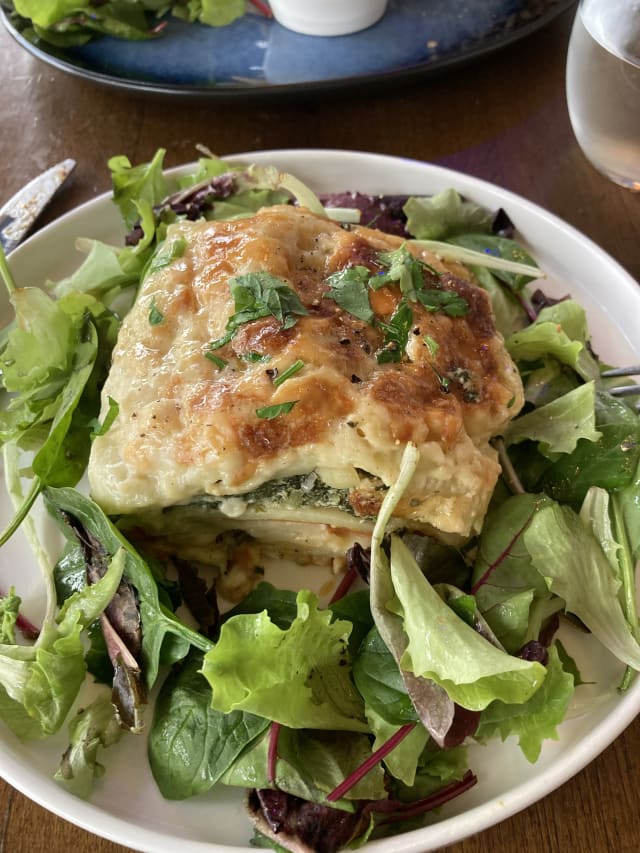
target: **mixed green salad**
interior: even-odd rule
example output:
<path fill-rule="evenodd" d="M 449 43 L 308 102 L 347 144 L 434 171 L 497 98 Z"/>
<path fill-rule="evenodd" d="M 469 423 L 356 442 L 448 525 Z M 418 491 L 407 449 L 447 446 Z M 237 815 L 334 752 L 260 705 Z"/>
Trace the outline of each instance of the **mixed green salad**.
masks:
<path fill-rule="evenodd" d="M 109 761 L 108 747 L 123 737 L 145 735 L 151 772 L 163 797 L 177 801 L 231 785 L 245 790 L 259 845 L 332 851 L 425 824 L 446 801 L 483 782 L 469 765 L 468 745 L 513 737 L 530 763 L 538 759 L 545 739 L 555 739 L 587 662 L 571 658 L 557 630 L 590 632 L 620 664 L 620 691 L 628 687 L 640 665 L 634 570 L 640 555 L 640 419 L 632 397 L 619 397 L 591 343 L 584 309 L 571 298 L 551 299 L 541 289 L 541 272 L 519 242 L 506 212 L 482 209 L 452 189 L 427 197 L 381 197 L 352 192 L 320 197 L 294 177 L 267 166 L 234 165 L 207 154 L 179 180 L 165 176 L 161 149 L 150 162 L 133 166 L 124 155 L 110 159 L 114 197 L 128 237 L 122 246 L 80 240 L 86 259 L 70 277 L 38 287 L 14 281 L 6 258 L 0 267 L 16 316 L 0 337 L 0 365 L 4 402 L 0 423 L 6 481 L 16 514 L 0 538 L 2 546 L 22 526 L 41 565 L 47 604 L 40 625 L 32 625 L 21 612 L 20 590 L 0 585 L 0 718 L 22 740 L 45 738 L 69 726 L 69 745 L 55 774 L 61 785 L 86 798 Z M 399 477 L 386 493 L 369 549 L 354 547 L 346 556 L 347 572 L 327 603 L 310 589 L 280 589 L 265 579 L 231 609 L 220 608 L 213 578 L 178 558 L 161 561 L 89 498 L 81 485 L 93 439 L 119 417 L 116 399 L 100 419 L 100 395 L 118 328 L 147 272 L 171 261 L 176 246 L 164 243 L 168 224 L 180 220 L 240 218 L 273 203 L 297 203 L 345 223 L 360 222 L 433 248 L 444 258 L 462 260 L 491 295 L 496 321 L 524 382 L 526 407 L 496 442 L 503 468 L 481 535 L 457 549 L 409 531 L 387 535 L 387 521 L 417 465 L 417 448 L 407 444 Z M 41 501 L 63 532 L 64 546 L 55 567 L 48 562 L 30 511 Z M 408 251 L 388 273 L 390 287 L 417 273 Z M 96 697 L 77 708 L 88 673 Z"/>
<path fill-rule="evenodd" d="M 79 45 L 102 35 L 131 40 L 142 40 L 158 37 L 173 19 L 204 24 L 211 27 L 225 26 L 252 10 L 266 16 L 271 15 L 268 3 L 263 0 L 1 0 L 1 4 L 21 33 L 34 42 L 42 41 L 58 47 Z"/>

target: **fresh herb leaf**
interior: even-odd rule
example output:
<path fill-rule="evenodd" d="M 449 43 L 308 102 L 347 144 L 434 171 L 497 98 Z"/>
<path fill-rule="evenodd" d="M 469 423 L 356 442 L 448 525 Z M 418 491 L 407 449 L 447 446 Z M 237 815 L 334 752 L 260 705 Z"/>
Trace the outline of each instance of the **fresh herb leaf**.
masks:
<path fill-rule="evenodd" d="M 155 326 L 159 325 L 163 323 L 165 319 L 164 315 L 157 306 L 154 297 L 152 300 L 148 316 L 148 320 L 150 325 Z"/>
<path fill-rule="evenodd" d="M 454 291 L 445 290 L 436 288 L 429 288 L 416 291 L 416 298 L 429 312 L 441 312 L 451 317 L 460 317 L 466 315 L 470 309 L 469 303 L 464 298 Z"/>
<path fill-rule="evenodd" d="M 397 249 L 387 252 L 379 253 L 378 258 L 380 263 L 388 268 L 386 272 L 382 272 L 370 278 L 370 286 L 375 290 L 390 283 L 398 283 L 401 291 L 407 298 L 415 301 L 416 293 L 425 287 L 425 272 L 439 279 L 440 273 L 432 267 L 414 255 L 407 248 L 405 243 Z"/>
<path fill-rule="evenodd" d="M 181 236 L 171 242 L 168 247 L 164 244 L 161 248 L 151 259 L 148 269 L 149 274 L 153 273 L 169 265 L 174 260 L 183 256 L 187 246 L 187 240 Z"/>
<path fill-rule="evenodd" d="M 275 418 L 283 414 L 287 414 L 291 411 L 298 401 L 289 401 L 278 404 L 263 407 L 256 409 L 256 414 L 258 418 L 270 420 Z"/>
<path fill-rule="evenodd" d="M 351 267 L 347 267 L 340 271 L 329 276 L 327 280 L 330 290 L 324 294 L 324 298 L 332 299 L 344 310 L 367 323 L 371 324 L 374 319 L 374 314 L 369 301 L 369 281 L 371 277 L 371 271 L 363 266 L 357 265 Z"/>
<path fill-rule="evenodd" d="M 388 323 L 377 321 L 384 334 L 384 342 L 382 347 L 376 354 L 378 363 L 400 362 L 403 357 L 413 323 L 413 310 L 407 301 L 401 300 Z"/>
<path fill-rule="evenodd" d="M 119 403 L 110 396 L 108 398 L 108 409 L 106 414 L 102 423 L 96 422 L 96 427 L 91 433 L 91 439 L 105 435 L 117 418 L 119 411 Z"/>
<path fill-rule="evenodd" d="M 301 302 L 297 294 L 286 281 L 267 272 L 256 272 L 234 277 L 228 283 L 235 302 L 235 311 L 226 323 L 226 335 L 210 343 L 210 349 L 217 349 L 229 342 L 235 335 L 240 327 L 246 323 L 270 316 L 276 317 L 283 329 L 290 329 L 297 321 L 297 317 L 307 315 L 308 311 Z"/>
<path fill-rule="evenodd" d="M 297 373 L 304 367 L 304 363 L 302 360 L 298 359 L 284 371 L 273 379 L 273 386 L 278 387 Z"/>
<path fill-rule="evenodd" d="M 216 355 L 213 351 L 208 351 L 203 355 L 220 369 L 223 369 L 228 363 L 226 360 Z"/>

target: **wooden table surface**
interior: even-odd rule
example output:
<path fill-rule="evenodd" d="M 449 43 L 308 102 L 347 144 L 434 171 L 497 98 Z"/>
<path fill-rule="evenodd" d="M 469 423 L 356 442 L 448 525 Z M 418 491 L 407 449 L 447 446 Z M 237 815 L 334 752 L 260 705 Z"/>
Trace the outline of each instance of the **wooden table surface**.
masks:
<path fill-rule="evenodd" d="M 565 14 L 544 30 L 469 66 L 403 87 L 266 102 L 194 100 L 127 92 L 100 86 L 56 70 L 29 55 L 0 27 L 0 54 L 3 69 L 0 90 L 0 202 L 45 167 L 69 156 L 79 163 L 73 177 L 46 214 L 45 222 L 109 187 L 106 159 L 115 154 L 126 154 L 134 163 L 148 159 L 159 146 L 166 147 L 168 166 L 193 160 L 197 142 L 222 155 L 240 151 L 294 147 L 356 149 L 432 161 L 486 179 L 520 194 L 552 211 L 590 236 L 640 280 L 640 197 L 610 184 L 587 163 L 574 141 L 568 121 L 564 89 L 564 63 L 572 14 Z M 497 826 L 448 848 L 449 853 L 491 853 L 516 850 L 522 853 L 637 851 L 640 845 L 640 720 L 636 720 L 619 739 L 577 776 L 537 804 Z M 0 780 L 0 853 L 124 853 L 125 848 L 94 836 L 54 816 Z"/>

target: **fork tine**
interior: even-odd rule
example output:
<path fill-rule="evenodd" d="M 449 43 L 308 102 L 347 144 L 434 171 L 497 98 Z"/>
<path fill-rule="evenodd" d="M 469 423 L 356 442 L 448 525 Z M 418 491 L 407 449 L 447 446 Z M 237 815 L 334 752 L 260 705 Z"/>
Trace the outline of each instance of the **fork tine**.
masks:
<path fill-rule="evenodd" d="M 604 378 L 623 376 L 640 375 L 640 365 L 635 365 L 633 366 L 616 368 L 607 370 L 602 372 L 601 375 Z"/>
<path fill-rule="evenodd" d="M 619 386 L 612 388 L 608 389 L 610 394 L 614 396 L 622 397 L 629 396 L 640 395 L 640 385 L 628 385 L 624 386 Z"/>

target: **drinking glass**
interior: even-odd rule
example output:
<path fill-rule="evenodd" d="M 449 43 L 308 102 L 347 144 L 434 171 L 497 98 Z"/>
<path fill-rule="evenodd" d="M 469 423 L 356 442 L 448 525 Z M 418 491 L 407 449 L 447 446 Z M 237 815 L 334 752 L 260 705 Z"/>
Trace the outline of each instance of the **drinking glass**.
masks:
<path fill-rule="evenodd" d="M 570 120 L 577 140 L 584 154 L 598 170 L 620 185 L 640 192 L 640 0 L 580 0 L 569 43 L 566 73 L 567 98 Z"/>

